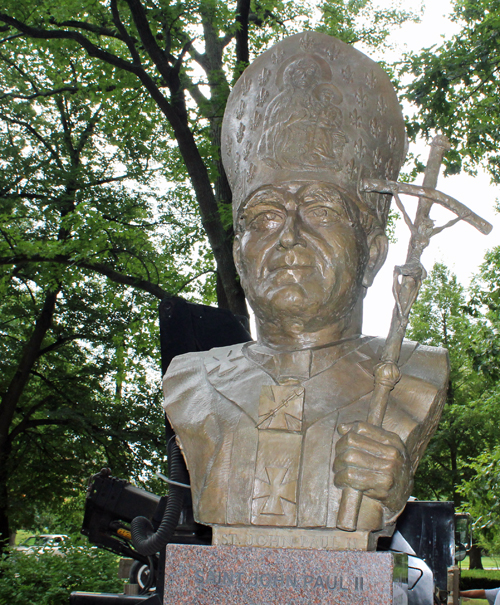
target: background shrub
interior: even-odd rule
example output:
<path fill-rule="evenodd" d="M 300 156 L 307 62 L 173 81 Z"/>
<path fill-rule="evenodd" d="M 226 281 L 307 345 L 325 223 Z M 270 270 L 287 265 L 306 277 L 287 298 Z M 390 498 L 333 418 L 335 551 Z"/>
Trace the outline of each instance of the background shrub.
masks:
<path fill-rule="evenodd" d="M 123 581 L 117 578 L 119 558 L 113 554 L 90 546 L 75 538 L 66 546 L 61 549 L 62 555 L 46 552 L 27 554 L 13 550 L 0 558 L 0 605 L 24 605 L 31 603 L 38 605 L 68 605 L 70 593 L 74 591 L 105 592 L 123 592 Z"/>

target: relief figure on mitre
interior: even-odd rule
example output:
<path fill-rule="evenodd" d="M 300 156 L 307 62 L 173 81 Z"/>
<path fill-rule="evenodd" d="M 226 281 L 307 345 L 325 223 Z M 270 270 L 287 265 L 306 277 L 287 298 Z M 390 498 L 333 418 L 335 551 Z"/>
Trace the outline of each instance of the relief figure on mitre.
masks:
<path fill-rule="evenodd" d="M 265 115 L 262 136 L 259 143 L 259 155 L 266 164 L 274 168 L 290 168 L 315 169 L 323 167 L 332 170 L 339 170 L 342 154 L 346 141 L 345 135 L 340 128 L 342 117 L 340 106 L 343 94 L 331 83 L 331 73 L 324 60 L 319 57 L 306 55 L 289 62 L 282 74 L 281 92 L 269 103 Z"/>

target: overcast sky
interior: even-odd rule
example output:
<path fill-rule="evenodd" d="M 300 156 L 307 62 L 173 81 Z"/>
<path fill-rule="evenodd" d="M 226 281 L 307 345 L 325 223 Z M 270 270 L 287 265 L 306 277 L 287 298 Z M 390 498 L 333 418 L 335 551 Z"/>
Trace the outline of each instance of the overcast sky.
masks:
<path fill-rule="evenodd" d="M 438 179 L 438 189 L 454 197 L 494 225 L 490 235 L 484 236 L 467 224 L 460 223 L 434 237 L 423 256 L 423 265 L 429 272 L 436 261 L 446 264 L 456 274 L 463 285 L 467 285 L 483 260 L 486 250 L 500 244 L 500 215 L 494 210 L 496 200 L 500 195 L 499 187 L 491 185 L 489 177 L 481 171 L 477 177 L 462 175 Z M 383 336 L 387 333 L 394 303 L 391 291 L 394 264 L 403 264 L 406 254 L 408 239 L 408 230 L 403 221 L 399 221 L 397 231 L 397 244 L 391 245 L 388 258 L 366 298 L 363 329 L 364 333 Z M 415 51 L 442 42 L 443 36 L 451 36 L 460 28 L 447 18 L 451 11 L 451 4 L 446 0 L 429 0 L 421 23 L 406 25 L 393 35 L 393 40 L 402 48 Z M 407 208 L 414 210 L 416 202 L 416 198 L 407 198 Z M 428 150 L 420 146 L 409 150 L 420 152 L 426 159 Z M 378 0 L 380 6 L 395 6 L 391 0 Z M 415 2 L 401 2 L 402 7 L 415 8 Z M 435 211 L 430 215 L 440 224 L 440 216 Z M 445 223 L 448 217 L 443 217 Z"/>

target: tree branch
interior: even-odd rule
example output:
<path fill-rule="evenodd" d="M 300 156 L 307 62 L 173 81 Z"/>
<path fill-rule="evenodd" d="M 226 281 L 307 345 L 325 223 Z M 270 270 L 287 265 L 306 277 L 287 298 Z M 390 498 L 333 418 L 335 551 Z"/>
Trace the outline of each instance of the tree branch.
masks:
<path fill-rule="evenodd" d="M 9 257 L 0 257 L 0 265 L 23 265 L 41 262 L 50 262 L 62 264 L 66 266 L 76 266 L 98 273 L 107 277 L 113 282 L 128 286 L 147 292 L 151 294 L 160 300 L 167 296 L 167 292 L 154 283 L 121 273 L 102 263 L 94 263 L 86 261 L 75 260 L 63 255 L 57 255 L 53 257 L 45 257 L 39 254 L 30 256 L 24 255 L 16 255 Z"/>
<path fill-rule="evenodd" d="M 130 36 L 126 30 L 124 25 L 120 17 L 118 8 L 117 4 L 117 0 L 111 0 L 111 9 L 113 20 L 115 26 L 118 30 L 126 44 L 128 48 L 134 63 L 141 66 L 141 59 L 136 47 L 136 40 Z"/>
<path fill-rule="evenodd" d="M 38 353 L 38 357 L 58 349 L 59 348 L 69 342 L 79 339 L 88 339 L 88 335 L 84 334 L 74 334 L 70 336 L 58 338 L 55 342 L 48 346 L 41 349 Z"/>
<path fill-rule="evenodd" d="M 141 41 L 146 51 L 153 61 L 164 80 L 168 86 L 170 83 L 172 69 L 169 63 L 168 55 L 160 48 L 155 39 L 151 30 L 144 8 L 139 0 L 126 0 L 129 7 Z"/>
<path fill-rule="evenodd" d="M 15 124 L 24 128 L 36 138 L 44 145 L 51 155 L 55 160 L 58 166 L 62 169 L 63 167 L 60 159 L 58 154 L 46 140 L 28 123 L 21 120 L 15 119 L 8 116 L 4 114 L 0 113 L 0 118 L 7 122 L 11 124 Z"/>
<path fill-rule="evenodd" d="M 68 31 L 64 30 L 48 30 L 31 27 L 20 21 L 4 13 L 0 13 L 0 20 L 9 25 L 14 27 L 24 34 L 37 39 L 61 39 L 72 40 L 78 43 L 81 47 L 85 49 L 90 56 L 98 58 L 105 61 L 110 64 L 140 76 L 140 70 L 136 65 L 117 56 L 97 46 L 79 32 Z"/>

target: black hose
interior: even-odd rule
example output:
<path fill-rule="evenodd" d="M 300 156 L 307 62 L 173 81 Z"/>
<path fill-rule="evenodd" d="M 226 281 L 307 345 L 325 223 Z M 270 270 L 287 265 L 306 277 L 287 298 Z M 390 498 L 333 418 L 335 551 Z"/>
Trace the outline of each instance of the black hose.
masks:
<path fill-rule="evenodd" d="M 169 543 L 178 523 L 182 507 L 185 488 L 169 483 L 169 492 L 167 502 L 161 523 L 156 532 L 155 532 L 150 520 L 143 516 L 135 517 L 131 523 L 132 544 L 141 555 L 150 556 L 158 552 Z M 186 477 L 187 473 L 182 454 L 174 438 L 168 442 L 169 479 L 182 483 L 186 483 Z"/>

